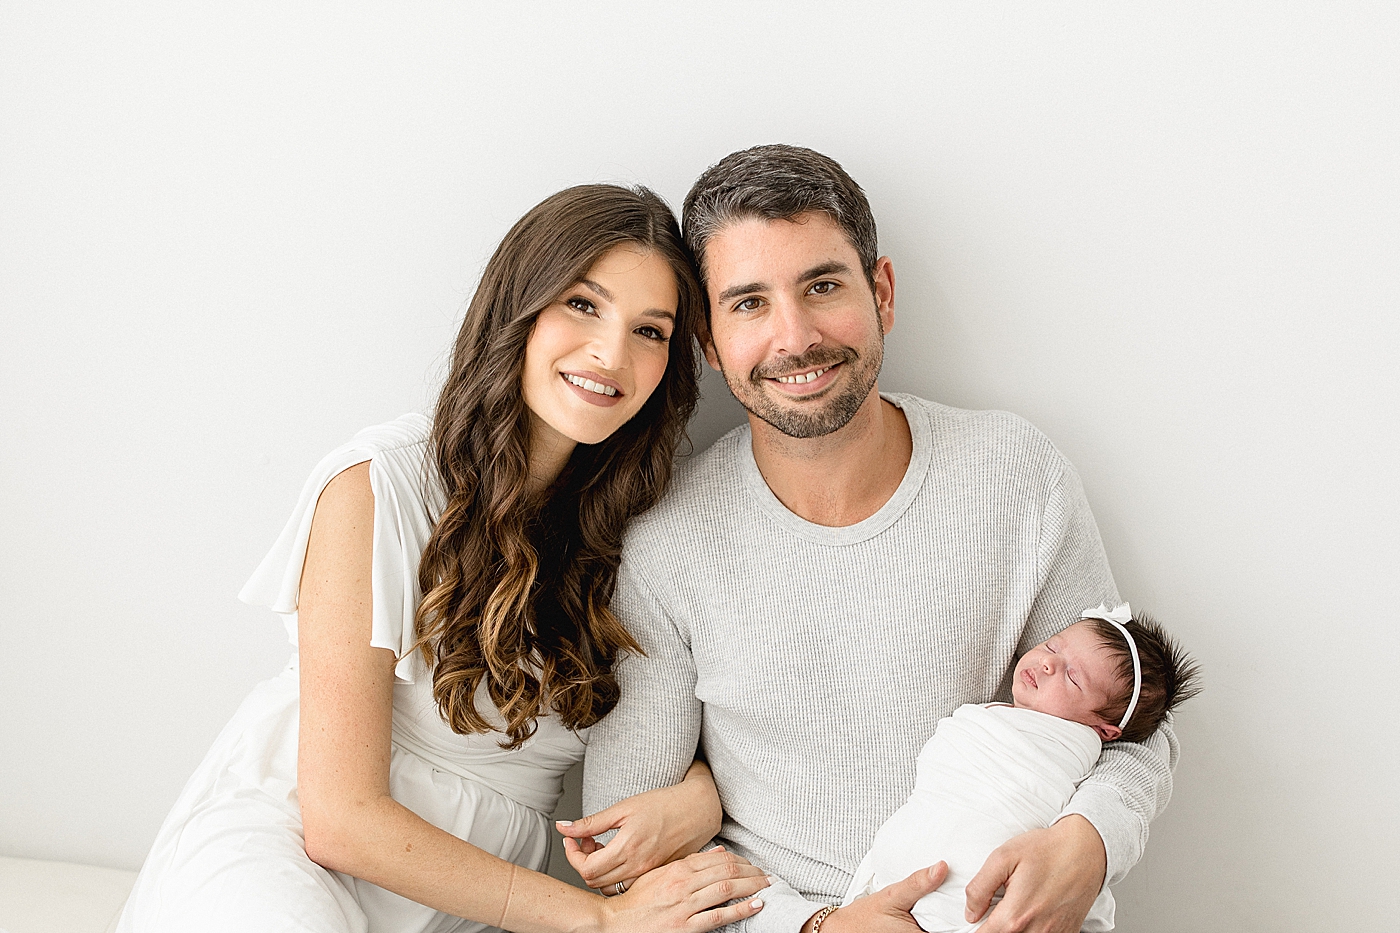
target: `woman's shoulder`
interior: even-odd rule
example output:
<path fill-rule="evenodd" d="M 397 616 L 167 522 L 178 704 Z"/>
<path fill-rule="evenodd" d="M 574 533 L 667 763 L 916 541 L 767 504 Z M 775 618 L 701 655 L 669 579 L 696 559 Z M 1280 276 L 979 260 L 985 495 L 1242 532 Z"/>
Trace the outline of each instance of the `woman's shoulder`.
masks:
<path fill-rule="evenodd" d="M 402 415 L 390 421 L 367 427 L 357 432 L 350 441 L 333 451 L 331 456 L 342 450 L 356 453 L 385 454 L 410 451 L 421 457 L 427 446 L 431 432 L 431 422 L 424 414 L 415 412 Z"/>
<path fill-rule="evenodd" d="M 432 515 L 438 514 L 439 498 L 434 470 L 429 469 L 431 421 L 421 413 L 409 413 L 390 421 L 362 429 L 347 442 L 329 452 L 313 470 L 310 483 L 325 487 L 340 474 L 360 464 L 369 463 L 368 473 L 376 500 L 383 506 L 386 494 L 405 503 L 417 501 Z"/>
<path fill-rule="evenodd" d="M 416 604 L 417 590 L 404 582 L 416 579 L 417 565 L 440 508 L 439 486 L 428 467 L 430 420 L 421 414 L 411 414 L 365 429 L 321 459 L 308 476 L 297 503 L 278 538 L 239 595 L 245 602 L 268 607 L 286 617 L 288 630 L 295 644 L 295 617 L 306 550 L 319 499 L 334 485 L 331 503 L 362 513 L 368 509 L 373 513 L 373 577 L 375 646 L 393 648 L 402 655 Z M 412 676 L 400 671 L 401 679 L 412 681 Z"/>

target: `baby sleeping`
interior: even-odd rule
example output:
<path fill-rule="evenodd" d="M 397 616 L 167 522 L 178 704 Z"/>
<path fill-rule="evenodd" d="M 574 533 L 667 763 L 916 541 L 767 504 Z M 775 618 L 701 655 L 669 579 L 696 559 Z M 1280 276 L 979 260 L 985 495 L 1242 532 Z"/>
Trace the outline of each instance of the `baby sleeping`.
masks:
<path fill-rule="evenodd" d="M 931 933 L 962 933 L 979 927 L 964 920 L 965 887 L 995 848 L 1018 834 L 1053 824 L 1097 760 L 1103 743 L 1117 740 L 1140 741 L 1154 733 L 1169 710 L 1199 692 L 1197 666 L 1157 624 L 1145 617 L 1134 620 L 1126 603 L 1111 612 L 1102 606 L 1023 655 L 1014 669 L 1013 704 L 963 705 L 938 725 L 918 756 L 915 788 L 907 802 L 883 824 L 855 875 L 842 904 L 887 886 L 936 861 L 946 860 L 950 872 L 939 889 L 918 901 L 912 913 L 922 929 Z M 1106 888 L 1092 906 L 1082 930 L 1094 933 L 1113 929 L 1114 904 Z"/>

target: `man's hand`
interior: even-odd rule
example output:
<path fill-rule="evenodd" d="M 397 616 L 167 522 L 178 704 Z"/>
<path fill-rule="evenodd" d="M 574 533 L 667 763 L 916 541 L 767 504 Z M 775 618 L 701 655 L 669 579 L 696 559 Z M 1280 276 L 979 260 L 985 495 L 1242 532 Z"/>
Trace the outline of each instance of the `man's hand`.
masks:
<path fill-rule="evenodd" d="M 1012 839 L 994 851 L 966 887 L 966 918 L 969 924 L 983 918 L 997 890 L 1005 885 L 1005 893 L 978 933 L 1077 933 L 1102 887 L 1106 870 L 1106 855 L 1102 839 L 1089 821 L 1076 813 L 1058 820 L 1049 828 L 1030 831 Z"/>
<path fill-rule="evenodd" d="M 864 897 L 858 898 L 851 904 L 831 913 L 823 923 L 821 933 L 919 933 L 920 929 L 910 912 L 919 899 L 937 889 L 947 877 L 947 864 L 941 861 L 927 869 L 921 869 L 903 880 Z M 802 928 L 801 933 L 810 933 L 811 922 L 810 918 Z"/>

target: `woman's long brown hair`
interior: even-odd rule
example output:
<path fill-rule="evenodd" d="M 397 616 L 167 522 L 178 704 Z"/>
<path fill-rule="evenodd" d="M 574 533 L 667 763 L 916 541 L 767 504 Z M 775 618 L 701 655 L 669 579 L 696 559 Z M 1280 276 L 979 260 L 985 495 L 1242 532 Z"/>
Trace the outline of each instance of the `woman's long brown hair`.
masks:
<path fill-rule="evenodd" d="M 567 189 L 538 204 L 510 230 L 488 263 L 456 340 L 449 375 L 434 413 L 429 456 L 445 491 L 446 504 L 420 561 L 419 582 L 424 595 L 415 618 L 420 645 L 433 666 L 433 692 L 444 720 L 459 734 L 493 730 L 474 702 L 481 683 L 505 721 L 505 748 L 517 748 L 535 732 L 537 718 L 554 710 L 569 729 L 591 726 L 615 705 L 620 691 L 610 669 L 620 649 L 641 650 L 609 609 L 626 524 L 658 501 L 670 477 L 672 460 L 698 396 L 698 373 L 692 338 L 703 311 L 702 294 L 673 214 L 660 198 L 646 188 L 588 185 Z M 578 445 L 561 474 L 544 494 L 529 491 L 529 413 L 520 389 L 526 346 L 539 313 L 579 281 L 605 252 L 624 243 L 648 250 L 668 261 L 677 278 L 679 301 L 666 372 L 655 391 L 634 417 L 599 445 Z"/>

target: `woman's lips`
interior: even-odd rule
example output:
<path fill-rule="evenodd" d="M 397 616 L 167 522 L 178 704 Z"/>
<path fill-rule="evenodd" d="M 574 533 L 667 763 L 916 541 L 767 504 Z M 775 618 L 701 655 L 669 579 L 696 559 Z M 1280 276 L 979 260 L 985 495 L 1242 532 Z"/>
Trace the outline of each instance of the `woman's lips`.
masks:
<path fill-rule="evenodd" d="M 616 381 L 589 371 L 560 372 L 561 378 L 577 397 L 590 404 L 601 407 L 610 407 L 620 402 L 625 397 L 621 387 Z"/>

